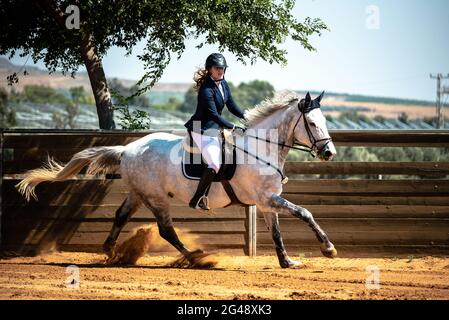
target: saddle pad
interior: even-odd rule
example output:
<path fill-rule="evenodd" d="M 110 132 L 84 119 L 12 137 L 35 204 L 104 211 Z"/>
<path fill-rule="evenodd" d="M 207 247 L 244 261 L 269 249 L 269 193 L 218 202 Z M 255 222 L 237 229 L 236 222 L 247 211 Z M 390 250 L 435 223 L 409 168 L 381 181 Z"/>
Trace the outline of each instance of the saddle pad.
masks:
<path fill-rule="evenodd" d="M 205 169 L 208 166 L 201 155 L 202 154 L 195 154 L 189 153 L 183 149 L 182 161 L 181 165 L 184 176 L 189 179 L 194 180 L 200 180 L 201 177 Z M 232 179 L 236 169 L 236 151 L 234 147 L 232 149 L 232 163 L 225 163 L 222 151 L 222 164 L 218 172 L 213 181 L 217 181 L 228 180 Z M 227 152 L 231 152 L 228 149 Z"/>

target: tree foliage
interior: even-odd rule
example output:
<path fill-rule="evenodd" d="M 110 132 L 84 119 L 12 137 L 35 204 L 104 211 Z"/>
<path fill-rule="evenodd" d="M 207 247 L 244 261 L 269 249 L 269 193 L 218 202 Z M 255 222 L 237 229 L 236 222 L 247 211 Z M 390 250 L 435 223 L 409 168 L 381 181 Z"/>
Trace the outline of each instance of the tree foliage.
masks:
<path fill-rule="evenodd" d="M 195 111 L 197 104 L 197 94 L 193 86 L 185 93 L 185 94 L 183 103 L 180 105 L 179 110 L 186 113 L 192 113 Z"/>
<path fill-rule="evenodd" d="M 69 98 L 52 88 L 47 86 L 37 85 L 28 85 L 24 87 L 23 93 L 19 94 L 22 97 L 19 97 L 20 100 L 40 104 L 64 104 L 68 102 Z"/>
<path fill-rule="evenodd" d="M 138 91 L 138 87 L 135 85 L 128 87 L 122 84 L 117 78 L 112 78 L 114 79 L 108 80 L 108 83 L 111 89 L 112 90 L 118 93 L 123 97 L 129 97 L 126 102 L 130 105 L 136 106 L 144 108 L 148 108 L 150 105 L 150 99 L 145 95 L 135 96 L 134 93 Z"/>
<path fill-rule="evenodd" d="M 151 120 L 150 115 L 147 111 L 139 110 L 140 109 L 131 110 L 129 104 L 129 100 L 118 92 L 112 90 L 112 96 L 115 101 L 114 106 L 114 110 L 119 111 L 119 118 L 121 127 L 125 130 L 137 130 L 150 129 Z"/>
<path fill-rule="evenodd" d="M 138 96 L 158 81 L 173 55 L 179 58 L 185 50 L 185 41 L 189 38 L 197 39 L 197 48 L 201 48 L 204 44 L 218 44 L 220 51 L 227 50 L 236 55 L 239 61 L 254 63 L 258 57 L 270 63 L 286 64 L 286 50 L 279 47 L 289 36 L 306 50 L 314 50 L 308 40 L 311 35 L 319 35 L 327 28 L 321 20 L 308 18 L 301 22 L 293 16 L 292 11 L 295 2 L 291 0 L 228 0 L 218 1 L 202 0 L 100 1 L 44 0 L 37 1 L 17 0 L 3 0 L 0 9 L 0 53 L 12 57 L 19 52 L 21 57 L 31 55 L 34 62 L 43 61 L 51 73 L 59 69 L 64 73 L 75 74 L 80 65 L 85 65 L 89 74 L 96 101 L 101 125 L 113 128 L 110 98 L 101 61 L 111 47 L 115 46 L 126 49 L 127 54 L 131 54 L 136 44 L 142 40 L 146 41 L 143 52 L 138 56 L 145 68 L 145 73 L 137 83 L 139 90 L 133 94 Z M 71 29 L 66 27 L 68 15 L 64 10 L 75 3 L 80 10 L 80 29 Z"/>
<path fill-rule="evenodd" d="M 17 122 L 16 115 L 13 109 L 11 109 L 8 102 L 9 96 L 7 92 L 4 88 L 0 88 L 0 128 L 8 128 L 17 125 Z"/>
<path fill-rule="evenodd" d="M 230 86 L 234 99 L 236 100 L 241 108 L 244 109 L 252 108 L 264 100 L 272 98 L 274 95 L 275 90 L 273 86 L 269 82 L 260 80 L 254 80 L 246 83 L 242 82 L 236 87 L 233 86 L 231 82 Z"/>

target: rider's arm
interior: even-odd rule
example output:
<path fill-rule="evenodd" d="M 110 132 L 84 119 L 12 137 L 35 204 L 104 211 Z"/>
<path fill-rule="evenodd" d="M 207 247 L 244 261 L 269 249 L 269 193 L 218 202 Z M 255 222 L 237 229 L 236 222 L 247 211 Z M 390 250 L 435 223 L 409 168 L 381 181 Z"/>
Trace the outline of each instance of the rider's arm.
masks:
<path fill-rule="evenodd" d="M 205 88 L 207 89 L 200 91 L 200 93 L 203 97 L 201 98 L 205 99 L 209 115 L 212 119 L 213 120 L 220 125 L 228 129 L 233 129 L 234 125 L 230 122 L 225 119 L 218 113 L 213 95 L 213 90 L 209 88 Z"/>

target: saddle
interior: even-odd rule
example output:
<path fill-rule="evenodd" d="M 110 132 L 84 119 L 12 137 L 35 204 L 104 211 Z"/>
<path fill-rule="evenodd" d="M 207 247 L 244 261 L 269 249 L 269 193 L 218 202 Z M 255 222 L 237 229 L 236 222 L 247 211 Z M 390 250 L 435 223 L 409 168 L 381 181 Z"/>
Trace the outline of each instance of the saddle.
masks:
<path fill-rule="evenodd" d="M 236 149 L 234 141 L 234 137 L 230 131 L 224 130 L 220 130 L 221 152 L 221 160 L 222 165 L 212 181 L 221 183 L 232 202 L 225 207 L 232 205 L 246 205 L 239 200 L 235 194 L 229 182 L 234 176 L 237 164 L 236 157 Z M 187 179 L 194 180 L 200 180 L 204 170 L 209 166 L 204 160 L 198 147 L 191 136 L 190 130 L 188 133 L 183 140 L 182 161 L 181 165 L 183 174 Z"/>

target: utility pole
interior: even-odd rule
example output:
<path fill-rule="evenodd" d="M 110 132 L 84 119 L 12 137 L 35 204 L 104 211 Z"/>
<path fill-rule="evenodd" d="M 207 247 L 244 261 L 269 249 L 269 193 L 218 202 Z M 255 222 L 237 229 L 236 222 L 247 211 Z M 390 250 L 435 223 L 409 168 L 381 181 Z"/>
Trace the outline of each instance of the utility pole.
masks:
<path fill-rule="evenodd" d="M 444 76 L 440 73 L 439 73 L 435 76 L 431 74 L 429 78 L 436 79 L 437 79 L 437 98 L 436 102 L 437 122 L 437 129 L 444 129 L 444 120 L 443 107 L 442 98 L 443 98 L 445 94 L 449 94 L 449 87 L 442 87 L 441 85 L 442 81 L 440 80 L 444 79 L 448 79 L 449 78 L 449 74 L 445 76 Z"/>

